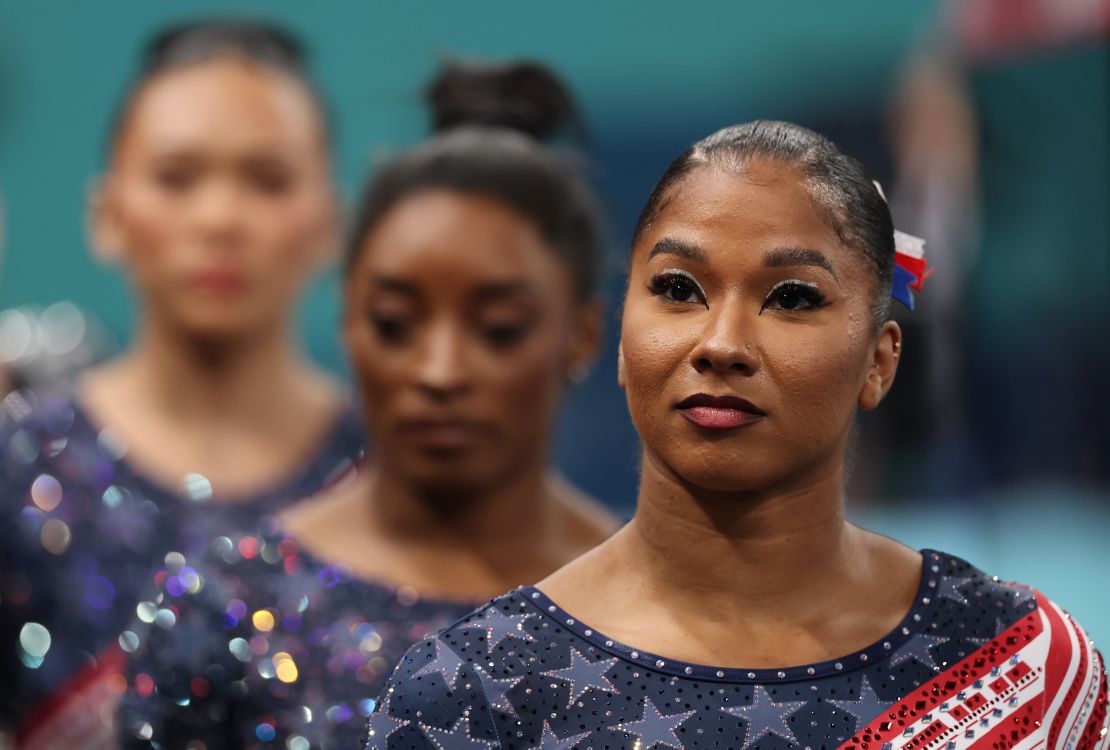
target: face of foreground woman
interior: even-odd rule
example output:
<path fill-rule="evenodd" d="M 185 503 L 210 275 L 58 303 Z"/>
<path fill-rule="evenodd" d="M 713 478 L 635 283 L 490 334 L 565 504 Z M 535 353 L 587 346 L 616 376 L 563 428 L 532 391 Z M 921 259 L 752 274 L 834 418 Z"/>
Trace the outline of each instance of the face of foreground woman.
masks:
<path fill-rule="evenodd" d="M 639 235 L 633 249 L 629 288 L 623 317 L 619 372 L 632 417 L 645 445 L 645 471 L 654 471 L 705 492 L 774 494 L 800 490 L 842 471 L 846 442 L 856 408 L 877 407 L 893 381 L 901 332 L 893 321 L 876 326 L 872 313 L 878 285 L 874 270 L 860 250 L 844 245 L 825 217 L 801 174 L 780 162 L 756 158 L 739 169 L 703 164 L 677 183 L 654 220 Z"/>

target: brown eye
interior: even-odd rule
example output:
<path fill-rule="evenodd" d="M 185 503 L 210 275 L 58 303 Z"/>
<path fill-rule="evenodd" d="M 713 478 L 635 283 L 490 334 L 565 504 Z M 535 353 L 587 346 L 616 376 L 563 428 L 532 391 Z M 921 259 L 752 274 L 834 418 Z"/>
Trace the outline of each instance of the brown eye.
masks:
<path fill-rule="evenodd" d="M 760 313 L 767 308 L 789 311 L 800 311 L 820 309 L 825 303 L 825 297 L 814 284 L 794 280 L 780 282 L 773 287 L 761 307 Z"/>
<path fill-rule="evenodd" d="M 156 170 L 154 174 L 154 180 L 160 187 L 169 192 L 184 192 L 190 189 L 199 179 L 199 173 L 194 169 L 182 167 L 168 167 Z"/>
<path fill-rule="evenodd" d="M 667 301 L 677 303 L 685 303 L 706 304 L 705 296 L 697 282 L 686 273 L 666 272 L 653 277 L 650 284 L 650 289 L 653 294 L 662 298 Z"/>
<path fill-rule="evenodd" d="M 409 329 L 409 324 L 407 320 L 399 316 L 393 316 L 377 314 L 370 314 L 370 320 L 377 334 L 383 341 L 393 344 L 402 343 L 407 337 Z"/>
<path fill-rule="evenodd" d="M 250 184 L 259 192 L 270 195 L 278 195 L 286 193 L 291 189 L 293 182 L 293 177 L 287 170 L 279 169 L 256 169 L 251 171 L 249 178 Z"/>
<path fill-rule="evenodd" d="M 522 340 L 529 330 L 529 326 L 525 323 L 516 323 L 514 324 L 503 324 L 486 326 L 484 330 L 484 334 L 488 341 L 496 347 L 505 348 L 513 346 Z"/>

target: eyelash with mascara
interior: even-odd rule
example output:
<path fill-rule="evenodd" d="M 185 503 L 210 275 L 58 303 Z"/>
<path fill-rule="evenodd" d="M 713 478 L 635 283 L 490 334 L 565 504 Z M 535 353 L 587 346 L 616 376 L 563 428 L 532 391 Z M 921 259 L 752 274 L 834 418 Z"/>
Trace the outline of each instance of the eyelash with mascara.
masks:
<path fill-rule="evenodd" d="M 767 295 L 760 308 L 760 313 L 769 308 L 786 311 L 803 311 L 820 309 L 826 305 L 826 298 L 814 283 L 798 280 L 783 280 L 774 285 Z M 703 305 L 707 304 L 703 289 L 693 276 L 683 271 L 673 269 L 655 275 L 650 279 L 649 291 L 669 303 L 682 304 L 697 302 Z"/>

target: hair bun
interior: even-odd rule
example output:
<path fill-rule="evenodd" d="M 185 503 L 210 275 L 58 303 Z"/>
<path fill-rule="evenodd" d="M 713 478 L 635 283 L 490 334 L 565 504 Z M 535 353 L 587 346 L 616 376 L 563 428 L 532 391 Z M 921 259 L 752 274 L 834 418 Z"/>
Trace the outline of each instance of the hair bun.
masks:
<path fill-rule="evenodd" d="M 525 133 L 539 140 L 547 140 L 568 127 L 582 137 L 584 130 L 576 105 L 569 91 L 553 73 L 541 64 L 530 61 L 503 63 L 449 62 L 430 84 L 426 92 L 426 99 L 432 111 L 434 131 L 439 132 L 466 125 L 507 128 Z"/>

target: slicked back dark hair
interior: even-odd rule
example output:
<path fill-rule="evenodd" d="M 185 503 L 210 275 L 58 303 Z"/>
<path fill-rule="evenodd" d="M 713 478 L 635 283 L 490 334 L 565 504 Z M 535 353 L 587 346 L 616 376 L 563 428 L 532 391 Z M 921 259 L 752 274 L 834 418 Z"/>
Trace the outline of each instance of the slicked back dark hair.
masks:
<path fill-rule="evenodd" d="M 895 255 L 893 224 L 888 204 L 861 163 L 843 152 L 833 142 L 813 131 L 788 122 L 760 120 L 724 128 L 697 142 L 671 163 L 655 186 L 637 222 L 633 243 L 637 241 L 675 194 L 684 178 L 697 168 L 709 165 L 741 171 L 753 159 L 775 160 L 797 169 L 806 179 L 816 204 L 843 244 L 859 251 L 875 271 L 876 281 L 873 309 L 876 326 L 888 318 Z"/>
<path fill-rule="evenodd" d="M 390 210 L 405 199 L 422 191 L 441 189 L 489 197 L 508 206 L 530 220 L 570 270 L 576 298 L 581 301 L 592 298 L 597 291 L 602 238 L 599 214 L 594 196 L 567 161 L 542 142 L 568 130 L 585 134 L 571 95 L 552 73 L 536 63 L 520 62 L 508 64 L 454 63 L 444 68 L 427 90 L 436 135 L 378 167 L 364 190 L 347 243 L 344 265 L 348 271 L 356 264 L 366 238 Z"/>
<path fill-rule="evenodd" d="M 329 129 L 327 109 L 320 95 L 309 79 L 306 69 L 306 53 L 302 42 L 290 32 L 276 25 L 256 21 L 227 19 L 191 22 L 165 28 L 154 36 L 146 45 L 138 73 L 128 88 L 109 133 L 109 145 L 115 147 L 136 98 L 146 83 L 161 73 L 196 64 L 223 59 L 240 59 L 285 74 L 303 86 L 320 114 L 325 135 Z"/>

